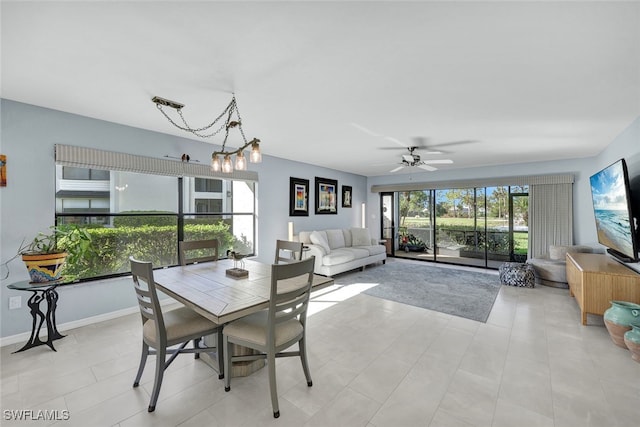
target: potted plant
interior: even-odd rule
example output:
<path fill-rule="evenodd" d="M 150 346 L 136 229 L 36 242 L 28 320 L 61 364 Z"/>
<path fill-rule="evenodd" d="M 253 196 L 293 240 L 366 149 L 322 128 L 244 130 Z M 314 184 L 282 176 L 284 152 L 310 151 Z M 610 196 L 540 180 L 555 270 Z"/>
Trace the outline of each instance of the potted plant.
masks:
<path fill-rule="evenodd" d="M 91 236 L 86 230 L 75 225 L 60 225 L 50 227 L 51 231 L 47 233 L 40 232 L 30 243 L 22 245 L 18 251 L 26 265 L 30 275 L 32 283 L 44 283 L 60 279 L 61 273 L 66 263 L 72 264 L 80 261 L 90 247 Z"/>

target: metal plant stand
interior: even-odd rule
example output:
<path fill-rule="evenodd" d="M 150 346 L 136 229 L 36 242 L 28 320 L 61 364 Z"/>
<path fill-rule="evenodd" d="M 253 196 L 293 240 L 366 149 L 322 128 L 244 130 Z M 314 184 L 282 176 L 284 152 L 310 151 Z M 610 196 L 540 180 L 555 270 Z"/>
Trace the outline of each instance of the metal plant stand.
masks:
<path fill-rule="evenodd" d="M 53 341 L 65 337 L 57 331 L 55 311 L 56 313 L 58 294 L 55 289 L 63 283 L 59 282 L 38 284 L 33 284 L 28 281 L 22 281 L 8 285 L 7 288 L 12 289 L 32 292 L 33 294 L 27 301 L 32 317 L 32 329 L 30 337 L 27 343 L 21 348 L 13 353 L 21 352 L 40 345 L 46 345 L 54 351 Z M 39 336 L 43 325 L 46 321 L 47 337 L 46 341 L 42 341 Z M 41 309 L 40 304 L 44 299 L 47 303 L 47 310 L 45 314 Z"/>

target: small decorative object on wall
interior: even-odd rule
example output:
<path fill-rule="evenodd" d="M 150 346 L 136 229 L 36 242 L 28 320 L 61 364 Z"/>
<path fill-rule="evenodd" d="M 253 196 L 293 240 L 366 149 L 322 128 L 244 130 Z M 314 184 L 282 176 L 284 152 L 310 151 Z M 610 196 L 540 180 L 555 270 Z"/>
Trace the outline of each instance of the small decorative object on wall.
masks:
<path fill-rule="evenodd" d="M 290 177 L 290 199 L 289 216 L 308 216 L 309 214 L 308 202 L 309 194 L 309 180 L 298 178 Z"/>
<path fill-rule="evenodd" d="M 352 187 L 350 186 L 344 186 L 343 184 L 342 189 L 342 207 L 345 208 L 351 208 L 352 206 Z"/>
<path fill-rule="evenodd" d="M 6 161 L 6 155 L 4 155 L 0 154 L 0 187 L 6 187 L 7 185 Z"/>
<path fill-rule="evenodd" d="M 337 194 L 338 184 L 337 180 L 315 177 L 315 214 L 337 214 Z"/>

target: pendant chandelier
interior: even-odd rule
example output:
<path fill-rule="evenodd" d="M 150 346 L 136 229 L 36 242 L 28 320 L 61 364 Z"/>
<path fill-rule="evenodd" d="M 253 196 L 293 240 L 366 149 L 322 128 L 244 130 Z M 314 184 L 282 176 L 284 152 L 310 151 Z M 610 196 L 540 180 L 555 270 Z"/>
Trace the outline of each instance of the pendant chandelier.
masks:
<path fill-rule="evenodd" d="M 260 140 L 255 138 L 250 141 L 247 140 L 243 131 L 241 119 L 234 94 L 230 103 L 210 124 L 199 128 L 195 128 L 189 125 L 183 116 L 182 112 L 183 104 L 156 96 L 155 95 L 152 99 L 158 109 L 172 125 L 182 130 L 190 133 L 201 138 L 207 138 L 215 136 L 224 130 L 225 134 L 221 151 L 215 151 L 212 153 L 211 170 L 215 172 L 221 171 L 225 173 L 231 173 L 235 170 L 246 170 L 247 166 L 247 162 L 244 153 L 245 149 L 250 148 L 249 161 L 252 163 L 260 163 L 262 160 L 259 144 Z M 234 150 L 228 150 L 226 146 L 229 135 L 229 130 L 233 128 L 237 128 L 244 142 L 242 146 Z M 175 108 L 181 120 L 182 124 L 176 122 L 166 113 L 163 107 Z M 231 160 L 235 154 L 235 163 Z"/>

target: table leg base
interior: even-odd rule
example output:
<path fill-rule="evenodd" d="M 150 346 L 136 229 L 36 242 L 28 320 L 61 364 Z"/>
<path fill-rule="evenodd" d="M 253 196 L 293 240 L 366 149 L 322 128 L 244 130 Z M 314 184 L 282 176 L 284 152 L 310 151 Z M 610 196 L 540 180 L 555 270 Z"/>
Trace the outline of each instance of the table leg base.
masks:
<path fill-rule="evenodd" d="M 231 377 L 245 377 L 259 370 L 265 366 L 265 360 L 263 359 L 253 361 L 237 362 L 233 362 L 231 369 Z M 204 352 L 200 354 L 200 360 L 201 360 L 218 372 L 218 364 L 217 353 L 213 352 L 209 353 Z"/>

